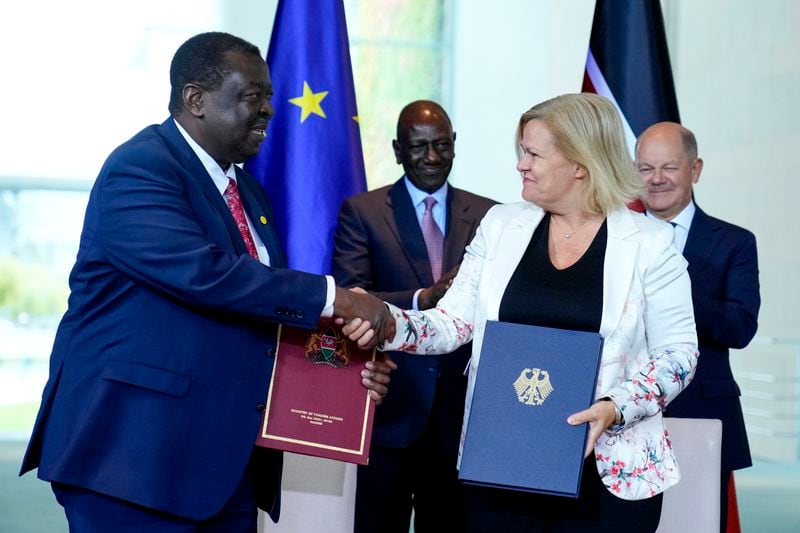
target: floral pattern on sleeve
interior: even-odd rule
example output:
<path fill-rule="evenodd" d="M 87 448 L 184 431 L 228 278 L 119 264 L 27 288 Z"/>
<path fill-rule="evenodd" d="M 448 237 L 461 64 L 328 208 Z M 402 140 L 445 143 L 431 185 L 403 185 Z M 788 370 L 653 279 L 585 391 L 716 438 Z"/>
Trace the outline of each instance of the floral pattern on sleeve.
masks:
<path fill-rule="evenodd" d="M 653 496 L 663 491 L 663 487 L 666 480 L 679 475 L 672 453 L 665 453 L 672 448 L 667 432 L 663 432 L 656 438 L 651 436 L 643 440 L 638 453 L 627 454 L 625 458 L 615 457 L 610 454 L 605 455 L 600 451 L 595 452 L 598 471 L 606 487 L 613 493 L 625 499 L 632 499 L 631 495 L 636 495 L 636 499 Z M 627 440 L 623 434 L 607 435 L 603 448 L 613 448 L 617 442 Z"/>
<path fill-rule="evenodd" d="M 694 344 L 685 343 L 670 346 L 652 354 L 644 367 L 630 378 L 605 393 L 612 399 L 621 411 L 624 422 L 618 429 L 623 430 L 642 419 L 654 415 L 659 412 L 689 384 L 696 368 L 698 352 Z"/>
<path fill-rule="evenodd" d="M 395 319 L 397 334 L 392 342 L 383 344 L 382 350 L 402 351 L 410 353 L 426 354 L 447 353 L 462 345 L 468 343 L 472 338 L 474 325 L 451 315 L 448 311 L 440 307 L 424 311 L 403 310 L 386 303 Z"/>

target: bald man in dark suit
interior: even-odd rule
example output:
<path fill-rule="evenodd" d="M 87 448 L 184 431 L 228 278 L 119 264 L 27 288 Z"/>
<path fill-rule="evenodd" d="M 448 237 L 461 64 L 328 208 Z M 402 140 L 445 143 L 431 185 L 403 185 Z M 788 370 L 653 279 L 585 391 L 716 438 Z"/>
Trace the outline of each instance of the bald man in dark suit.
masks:
<path fill-rule="evenodd" d="M 445 110 L 432 101 L 416 101 L 402 109 L 393 148 L 398 164 L 402 164 L 406 175 L 392 185 L 347 199 L 341 207 L 335 241 L 333 273 L 338 284 L 363 288 L 382 299 L 403 308 L 431 308 L 443 296 L 482 217 L 495 202 L 449 186 L 447 182 L 454 157 L 455 134 Z M 377 411 L 369 466 L 359 467 L 356 500 L 355 531 L 408 532 L 413 507 L 415 532 L 461 530 L 463 515 L 456 465 L 466 383 L 463 373 L 469 359 L 469 345 L 446 357 L 390 354 L 399 367 L 392 377 L 392 392 Z"/>
<path fill-rule="evenodd" d="M 676 123 L 662 122 L 649 127 L 638 139 L 636 153 L 636 165 L 646 189 L 643 199 L 648 215 L 671 222 L 675 229 L 675 243 L 688 262 L 700 353 L 696 373 L 692 383 L 665 409 L 665 416 L 720 419 L 723 425 L 721 469 L 721 531 L 726 531 L 728 485 L 732 471 L 752 466 L 744 419 L 739 398 L 741 393 L 732 373 L 728 350 L 745 348 L 756 333 L 760 301 L 756 239 L 750 231 L 710 216 L 696 205 L 693 198 L 693 186 L 699 179 L 704 163 L 698 155 L 696 138 L 691 131 Z"/>

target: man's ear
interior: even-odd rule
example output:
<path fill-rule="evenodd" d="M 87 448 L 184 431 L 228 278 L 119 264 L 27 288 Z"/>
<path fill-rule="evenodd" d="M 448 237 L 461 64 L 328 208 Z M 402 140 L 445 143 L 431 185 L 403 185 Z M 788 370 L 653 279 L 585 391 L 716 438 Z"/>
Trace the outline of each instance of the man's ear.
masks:
<path fill-rule="evenodd" d="M 699 178 L 703 168 L 703 160 L 699 157 L 691 164 L 691 173 L 692 183 L 695 184 L 699 181 Z"/>
<path fill-rule="evenodd" d="M 188 83 L 183 87 L 182 94 L 184 106 L 191 114 L 200 119 L 204 114 L 204 101 L 205 91 L 200 87 L 192 83 Z"/>
<path fill-rule="evenodd" d="M 396 162 L 397 164 L 401 164 L 402 163 L 401 156 L 401 152 L 399 143 L 397 140 L 393 140 L 392 143 L 393 150 L 396 158 Z"/>

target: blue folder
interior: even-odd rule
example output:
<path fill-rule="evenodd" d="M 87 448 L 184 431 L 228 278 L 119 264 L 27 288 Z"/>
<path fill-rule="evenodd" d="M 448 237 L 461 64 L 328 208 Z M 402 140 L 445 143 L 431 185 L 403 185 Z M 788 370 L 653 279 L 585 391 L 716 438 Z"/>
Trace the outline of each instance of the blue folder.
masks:
<path fill-rule="evenodd" d="M 593 402 L 603 341 L 599 334 L 493 321 L 487 321 L 458 477 L 464 482 L 510 489 L 573 497 L 578 497 L 588 425 L 572 426 L 566 423 L 567 416 L 590 407 Z"/>

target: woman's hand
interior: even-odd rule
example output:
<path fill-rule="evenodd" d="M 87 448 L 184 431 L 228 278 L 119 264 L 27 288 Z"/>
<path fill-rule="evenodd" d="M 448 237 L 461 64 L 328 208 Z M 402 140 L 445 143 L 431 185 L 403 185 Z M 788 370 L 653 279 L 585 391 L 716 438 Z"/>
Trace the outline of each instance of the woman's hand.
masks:
<path fill-rule="evenodd" d="M 584 458 L 588 457 L 593 451 L 596 443 L 601 434 L 615 423 L 617 417 L 616 412 L 616 408 L 613 402 L 609 400 L 601 400 L 592 405 L 589 409 L 570 415 L 566 421 L 571 425 L 578 425 L 589 422 L 589 429 Z"/>

